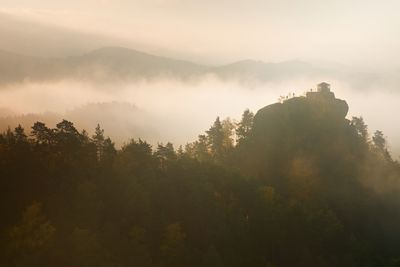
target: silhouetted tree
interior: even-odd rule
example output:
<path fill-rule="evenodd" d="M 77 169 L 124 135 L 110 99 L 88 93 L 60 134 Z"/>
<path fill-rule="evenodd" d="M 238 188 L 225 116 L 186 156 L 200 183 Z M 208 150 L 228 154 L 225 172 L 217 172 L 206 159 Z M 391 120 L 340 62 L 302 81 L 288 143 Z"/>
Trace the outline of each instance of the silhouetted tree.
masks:
<path fill-rule="evenodd" d="M 23 129 L 21 125 L 17 125 L 19 126 L 15 128 L 15 138 L 17 143 L 26 143 L 27 141 L 27 135 L 25 134 L 24 127 Z"/>
<path fill-rule="evenodd" d="M 243 112 L 242 116 L 241 121 L 238 123 L 236 131 L 237 138 L 239 143 L 246 139 L 250 133 L 251 130 L 253 125 L 254 115 L 249 109 L 247 109 Z"/>
<path fill-rule="evenodd" d="M 230 118 L 227 118 L 222 121 L 222 124 L 223 136 L 223 141 L 222 145 L 223 145 L 225 155 L 227 153 L 228 153 L 229 150 L 233 148 L 235 140 L 234 134 L 236 125 L 235 124 Z"/>
<path fill-rule="evenodd" d="M 213 125 L 207 132 L 207 138 L 209 143 L 210 149 L 211 154 L 214 159 L 218 160 L 222 159 L 223 153 L 224 132 L 223 127 L 222 125 L 219 117 L 218 116 Z"/>
<path fill-rule="evenodd" d="M 374 144 L 378 149 L 382 151 L 386 150 L 386 140 L 382 131 L 377 130 L 376 132 L 375 130 L 374 136 L 372 138 Z"/>
<path fill-rule="evenodd" d="M 104 131 L 100 126 L 98 123 L 95 129 L 95 133 L 93 136 L 94 143 L 96 146 L 97 157 L 98 161 L 101 161 L 103 158 L 105 142 Z"/>
<path fill-rule="evenodd" d="M 352 119 L 351 123 L 356 129 L 359 135 L 362 137 L 365 142 L 368 141 L 368 128 L 363 119 L 363 117 L 352 117 Z"/>
<path fill-rule="evenodd" d="M 31 133 L 37 143 L 42 144 L 50 144 L 52 141 L 53 136 L 53 132 L 50 128 L 46 127 L 45 123 L 40 122 L 36 122 L 32 127 L 32 131 Z"/>

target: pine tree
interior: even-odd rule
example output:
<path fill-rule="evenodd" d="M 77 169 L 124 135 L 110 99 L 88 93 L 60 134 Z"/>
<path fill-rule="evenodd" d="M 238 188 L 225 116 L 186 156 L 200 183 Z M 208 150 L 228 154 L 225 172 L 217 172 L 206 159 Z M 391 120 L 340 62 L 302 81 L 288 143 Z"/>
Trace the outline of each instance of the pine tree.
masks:
<path fill-rule="evenodd" d="M 218 116 L 212 127 L 206 132 L 207 134 L 208 139 L 210 147 L 210 151 L 212 156 L 215 160 L 220 160 L 223 156 L 223 152 L 224 132 L 223 127 L 219 117 Z"/>
<path fill-rule="evenodd" d="M 237 138 L 238 143 L 239 143 L 246 139 L 249 135 L 252 129 L 253 125 L 254 118 L 254 114 L 248 109 L 247 109 L 243 112 L 241 121 L 238 123 L 236 131 Z"/>
<path fill-rule="evenodd" d="M 100 161 L 102 160 L 104 152 L 105 140 L 104 134 L 104 130 L 102 129 L 101 128 L 99 124 L 97 124 L 97 126 L 95 129 L 95 133 L 92 137 L 96 146 L 96 148 L 97 160 Z"/>

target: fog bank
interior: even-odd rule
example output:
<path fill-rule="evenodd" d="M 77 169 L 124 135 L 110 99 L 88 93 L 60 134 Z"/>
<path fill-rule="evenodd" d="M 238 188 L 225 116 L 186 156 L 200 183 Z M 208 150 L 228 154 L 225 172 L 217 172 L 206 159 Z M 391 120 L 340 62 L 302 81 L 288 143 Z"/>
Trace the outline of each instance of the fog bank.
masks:
<path fill-rule="evenodd" d="M 294 94 L 299 97 L 321 80 L 296 80 L 277 83 L 260 83 L 249 88 L 245 85 L 237 82 L 222 81 L 212 76 L 208 76 L 194 84 L 172 79 L 163 79 L 130 83 L 119 83 L 111 85 L 105 85 L 99 90 L 100 85 L 73 80 L 66 80 L 49 83 L 26 83 L 10 85 L 0 88 L 0 127 L 4 129 L 9 126 L 13 127 L 18 123 L 23 123 L 27 130 L 35 120 L 43 120 L 51 124 L 62 118 L 70 119 L 80 128 L 84 128 L 91 133 L 98 122 L 118 145 L 132 138 L 144 138 L 153 144 L 170 141 L 177 145 L 193 141 L 211 125 L 217 116 L 228 117 L 239 120 L 243 111 L 247 108 L 255 112 L 266 105 L 277 102 L 279 97 Z M 354 90 L 346 83 L 335 81 L 329 81 L 337 97 L 346 100 L 350 107 L 348 118 L 352 116 L 363 116 L 371 134 L 377 129 L 382 130 L 387 136 L 391 150 L 396 156 L 400 150 L 400 143 L 396 140 L 400 133 L 400 128 L 391 120 L 398 109 L 400 94 L 392 91 L 375 88 L 364 91 Z"/>

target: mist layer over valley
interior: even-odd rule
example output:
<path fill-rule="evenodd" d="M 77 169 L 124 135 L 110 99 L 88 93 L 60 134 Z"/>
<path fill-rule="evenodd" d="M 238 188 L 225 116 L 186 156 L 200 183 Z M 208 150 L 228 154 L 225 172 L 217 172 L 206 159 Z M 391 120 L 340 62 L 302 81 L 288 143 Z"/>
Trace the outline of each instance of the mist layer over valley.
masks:
<path fill-rule="evenodd" d="M 266 105 L 276 102 L 281 98 L 299 96 L 312 89 L 320 81 L 329 81 L 337 97 L 347 100 L 351 108 L 348 117 L 363 116 L 371 132 L 378 129 L 383 131 L 388 137 L 390 150 L 397 156 L 400 150 L 400 146 L 395 137 L 400 135 L 400 129 L 393 124 L 392 117 L 396 110 L 400 95 L 396 87 L 396 80 L 388 72 L 382 73 L 362 71 L 332 64 L 321 64 L 296 61 L 277 63 L 268 63 L 248 60 L 215 67 L 205 66 L 189 62 L 155 56 L 128 49 L 115 47 L 100 49 L 80 56 L 61 58 L 28 57 L 2 51 L 0 82 L 0 126 L 2 130 L 15 127 L 19 124 L 28 129 L 37 121 L 42 121 L 52 126 L 63 118 L 74 121 L 79 129 L 86 129 L 91 133 L 98 123 L 105 129 L 107 134 L 119 145 L 131 138 L 143 138 L 153 144 L 170 141 L 177 145 L 183 145 L 197 138 L 217 116 L 239 119 L 242 112 L 248 108 L 255 111 Z"/>

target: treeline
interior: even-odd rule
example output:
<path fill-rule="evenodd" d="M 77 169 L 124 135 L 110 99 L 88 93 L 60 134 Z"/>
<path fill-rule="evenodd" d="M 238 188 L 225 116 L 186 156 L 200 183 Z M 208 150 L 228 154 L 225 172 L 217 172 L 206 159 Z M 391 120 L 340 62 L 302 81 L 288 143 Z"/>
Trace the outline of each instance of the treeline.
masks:
<path fill-rule="evenodd" d="M 314 109 L 315 103 L 306 98 L 295 98 L 283 103 L 267 107 L 254 114 L 246 109 L 239 123 L 217 118 L 211 127 L 194 142 L 176 150 L 171 143 L 160 144 L 154 149 L 144 140 L 132 140 L 118 150 L 98 125 L 93 136 L 78 131 L 71 122 L 63 120 L 52 129 L 40 122 L 35 123 L 29 133 L 19 126 L 0 135 L 0 186 L 1 190 L 0 251 L 1 266 L 347 266 L 400 266 L 400 207 L 399 188 L 400 170 L 399 163 L 390 156 L 383 133 L 378 131 L 370 138 L 363 118 L 354 118 L 350 121 L 337 116 L 329 110 Z"/>

